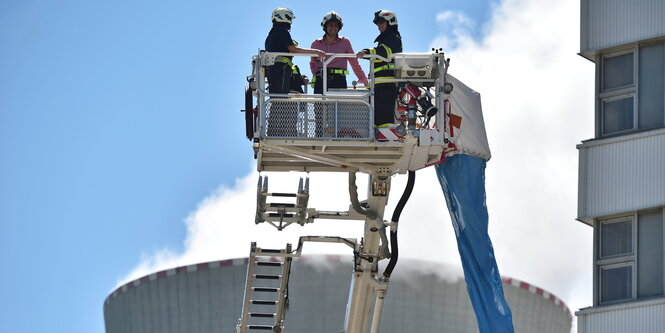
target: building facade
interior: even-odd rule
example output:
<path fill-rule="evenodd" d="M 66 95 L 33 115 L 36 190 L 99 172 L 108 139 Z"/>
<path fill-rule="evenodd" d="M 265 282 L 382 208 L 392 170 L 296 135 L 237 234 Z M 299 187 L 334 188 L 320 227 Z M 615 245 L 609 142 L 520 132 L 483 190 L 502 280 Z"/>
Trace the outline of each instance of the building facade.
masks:
<path fill-rule="evenodd" d="M 105 300 L 104 309 L 106 333 L 233 333 L 241 312 L 247 265 L 247 258 L 210 262 L 175 268 L 155 273 L 120 286 Z M 478 328 L 461 270 L 435 263 L 401 259 L 391 279 L 382 314 L 380 333 L 418 332 L 423 333 L 445 332 L 454 333 L 477 333 Z M 285 321 L 285 331 L 296 333 L 326 332 L 337 333 L 343 329 L 349 286 L 353 269 L 353 258 L 341 256 L 312 256 L 295 259 L 289 280 L 289 307 Z M 572 325 L 572 315 L 563 302 L 547 291 L 519 280 L 503 277 L 506 298 L 512 310 L 516 332 L 569 333 Z"/>
<path fill-rule="evenodd" d="M 665 186 L 665 0 L 581 0 L 581 44 L 580 55 L 595 63 L 595 137 L 579 144 L 579 186 L 577 219 L 591 226 L 594 230 L 593 273 L 593 305 L 577 311 L 579 333 L 605 332 L 665 332 L 664 228 Z"/>

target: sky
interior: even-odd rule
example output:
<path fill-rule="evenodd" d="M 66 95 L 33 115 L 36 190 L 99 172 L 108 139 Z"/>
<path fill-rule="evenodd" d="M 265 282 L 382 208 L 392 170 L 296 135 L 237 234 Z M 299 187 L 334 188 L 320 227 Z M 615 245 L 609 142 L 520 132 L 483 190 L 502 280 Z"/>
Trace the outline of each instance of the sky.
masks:
<path fill-rule="evenodd" d="M 0 319 L 6 332 L 104 332 L 102 306 L 105 298 L 122 283 L 160 269 L 209 260 L 246 256 L 252 240 L 261 244 L 295 242 L 300 234 L 331 234 L 354 237 L 361 235 L 358 223 L 319 221 L 306 227 L 294 226 L 277 235 L 269 226 L 252 224 L 257 174 L 250 143 L 244 138 L 243 93 L 252 57 L 262 46 L 270 26 L 270 13 L 277 6 L 288 6 L 297 15 L 290 34 L 304 47 L 321 36 L 320 19 L 329 9 L 339 12 L 345 21 L 341 34 L 349 38 L 355 49 L 371 47 L 378 32 L 371 22 L 376 3 L 342 1 L 326 6 L 308 1 L 261 1 L 248 5 L 215 1 L 65 1 L 9 0 L 0 2 L 0 285 Z M 577 189 L 577 143 L 593 136 L 593 64 L 577 55 L 579 48 L 579 1 L 499 0 L 445 1 L 416 4 L 387 0 L 380 5 L 397 13 L 406 52 L 428 52 L 431 47 L 442 47 L 451 59 L 451 73 L 481 94 L 492 159 L 488 162 L 486 180 L 491 235 L 501 273 L 541 287 L 563 299 L 573 311 L 591 304 L 592 229 L 575 220 Z M 413 195 L 401 216 L 400 249 L 401 256 L 460 265 L 453 230 L 433 169 L 419 170 Z M 311 175 L 312 208 L 346 210 L 346 175 Z M 296 188 L 298 174 L 271 174 L 271 189 L 289 191 Z M 393 191 L 387 211 L 391 213 L 404 185 L 406 175 L 393 177 Z M 311 253 L 345 251 L 337 248 L 311 247 Z M 297 61 L 306 72 L 306 58 Z M 359 192 L 364 193 L 362 176 Z"/>

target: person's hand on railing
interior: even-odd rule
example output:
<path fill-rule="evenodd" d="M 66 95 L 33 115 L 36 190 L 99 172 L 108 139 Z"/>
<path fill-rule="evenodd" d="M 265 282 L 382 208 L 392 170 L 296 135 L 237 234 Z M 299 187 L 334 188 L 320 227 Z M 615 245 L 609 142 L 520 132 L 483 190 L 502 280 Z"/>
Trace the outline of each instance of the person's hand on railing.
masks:
<path fill-rule="evenodd" d="M 315 49 L 314 50 L 315 52 L 322 61 L 325 58 L 326 54 L 327 53 L 321 50 Z"/>
<path fill-rule="evenodd" d="M 315 53 L 319 58 L 324 59 L 326 55 L 327 54 L 323 51 L 318 49 L 315 49 L 301 48 L 294 45 L 289 45 L 288 48 L 288 52 L 293 53 Z"/>
<path fill-rule="evenodd" d="M 377 54 L 375 54 L 371 56 L 377 59 L 386 62 L 388 62 L 395 57 L 392 56 L 388 58 L 383 57 Z M 365 58 L 369 55 L 363 51 L 359 51 L 356 55 L 357 58 Z"/>

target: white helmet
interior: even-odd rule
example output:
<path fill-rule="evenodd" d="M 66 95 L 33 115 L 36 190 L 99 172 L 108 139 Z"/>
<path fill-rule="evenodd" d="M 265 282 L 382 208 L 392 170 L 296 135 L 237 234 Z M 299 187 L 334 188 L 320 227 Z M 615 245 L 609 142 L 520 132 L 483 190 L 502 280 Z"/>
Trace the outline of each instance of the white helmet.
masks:
<path fill-rule="evenodd" d="M 374 13 L 374 18 L 373 23 L 377 24 L 382 22 L 385 21 L 389 24 L 388 25 L 394 26 L 398 24 L 397 18 L 395 13 L 389 10 L 378 10 L 378 11 Z"/>
<path fill-rule="evenodd" d="M 296 18 L 292 11 L 290 9 L 286 8 L 278 7 L 272 13 L 272 21 L 275 22 L 282 22 L 286 23 L 291 24 L 294 18 L 295 19 Z"/>
<path fill-rule="evenodd" d="M 343 25 L 342 17 L 336 12 L 334 11 L 328 12 L 330 13 L 325 14 L 321 22 L 321 25 L 325 33 L 325 26 L 328 22 L 332 21 L 333 22 L 337 22 L 339 25 L 339 30 L 341 30 Z"/>

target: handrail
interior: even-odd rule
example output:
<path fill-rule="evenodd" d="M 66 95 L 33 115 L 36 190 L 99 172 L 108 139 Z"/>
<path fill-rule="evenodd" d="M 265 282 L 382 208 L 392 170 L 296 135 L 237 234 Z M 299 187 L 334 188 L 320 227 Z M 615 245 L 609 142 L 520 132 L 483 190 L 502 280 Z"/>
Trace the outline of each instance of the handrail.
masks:
<path fill-rule="evenodd" d="M 374 59 L 376 59 L 388 62 L 396 58 L 428 58 L 433 56 L 438 57 L 438 54 L 406 53 L 400 53 L 394 54 L 387 58 L 381 56 L 376 54 L 367 54 L 362 58 L 370 60 L 370 72 L 368 76 L 370 80 L 370 88 L 367 93 L 361 95 L 355 96 L 340 94 L 331 94 L 327 92 L 327 67 L 330 62 L 337 58 L 353 58 L 357 56 L 353 54 L 331 53 L 326 53 L 327 59 L 323 61 L 322 75 L 323 83 L 323 89 L 322 94 L 297 94 L 306 97 L 314 97 L 324 99 L 324 97 L 328 97 L 332 98 L 339 97 L 359 99 L 363 99 L 372 95 L 376 83 L 389 82 L 433 82 L 437 79 L 376 79 L 373 74 L 374 66 Z M 316 53 L 299 53 L 277 52 L 268 52 L 262 51 L 262 53 L 271 56 L 300 56 L 317 57 Z M 271 94 L 265 91 L 263 87 L 257 85 L 257 90 L 263 95 L 273 97 L 283 96 L 283 94 Z"/>
<path fill-rule="evenodd" d="M 351 58 L 356 56 L 352 54 L 346 54 L 326 53 L 331 56 L 324 63 L 322 80 L 324 85 L 323 94 L 296 94 L 302 97 L 311 97 L 323 99 L 323 96 L 332 98 L 339 97 L 357 99 L 364 99 L 370 97 L 373 92 L 373 85 L 371 86 L 367 93 L 356 96 L 341 94 L 326 94 L 327 82 L 327 64 L 335 58 Z M 317 54 L 311 53 L 295 53 L 273 52 L 261 52 L 270 56 L 302 56 L 317 57 Z M 257 90 L 262 95 L 270 97 L 275 97 L 284 96 L 284 94 L 273 94 L 266 92 L 264 87 L 258 83 L 262 81 L 257 79 Z M 373 62 L 372 64 L 372 70 L 373 68 Z M 265 64 L 259 64 L 260 66 Z M 380 57 L 384 59 L 386 58 Z"/>
<path fill-rule="evenodd" d="M 322 95 L 328 97 L 327 90 L 327 77 L 328 73 L 327 68 L 328 64 L 337 58 L 354 58 L 357 56 L 353 54 L 337 54 L 333 53 L 330 57 L 323 61 L 322 76 L 323 86 L 322 91 Z M 361 95 L 361 97 L 369 97 L 373 90 L 373 85 L 370 85 L 370 88 L 366 94 Z M 335 96 L 334 94 L 330 96 Z M 325 54 L 328 55 L 328 53 Z M 372 66 L 373 68 L 373 63 Z"/>
<path fill-rule="evenodd" d="M 328 92 L 327 78 L 328 74 L 328 65 L 336 58 L 355 58 L 356 54 L 344 53 L 326 53 L 326 58 L 319 61 L 323 63 L 322 71 L 323 89 L 322 94 L 315 94 L 306 92 L 294 94 L 270 93 L 267 90 L 264 67 L 274 64 L 275 57 L 282 56 L 290 56 L 319 57 L 314 53 L 268 52 L 260 50 L 258 55 L 253 56 L 253 74 L 254 86 L 258 95 L 258 106 L 260 111 L 259 118 L 265 120 L 265 105 L 274 98 L 284 98 L 304 100 L 308 98 L 310 102 L 323 101 L 361 101 L 366 104 L 369 102 L 370 110 L 374 104 L 374 91 L 376 84 L 385 82 L 398 83 L 408 82 L 413 83 L 431 83 L 435 86 L 443 86 L 446 82 L 446 77 L 449 65 L 449 61 L 445 58 L 443 53 L 396 53 L 387 58 L 376 54 L 367 54 L 362 58 L 370 60 L 370 70 L 368 74 L 369 82 L 369 87 L 358 89 L 359 93 L 352 94 L 341 91 Z M 431 64 L 435 66 L 429 69 L 433 75 L 429 78 L 401 78 L 377 79 L 374 72 L 375 60 L 380 60 L 387 62 L 398 59 L 403 60 L 406 67 L 398 69 L 409 69 L 411 64 L 407 63 L 408 59 L 432 59 Z M 436 105 L 442 107 L 444 95 L 436 91 Z M 435 124 L 443 124 L 445 115 L 440 111 L 435 118 Z M 346 88 L 350 91 L 356 91 L 354 86 L 353 90 Z M 261 126 L 254 131 L 260 131 Z"/>

